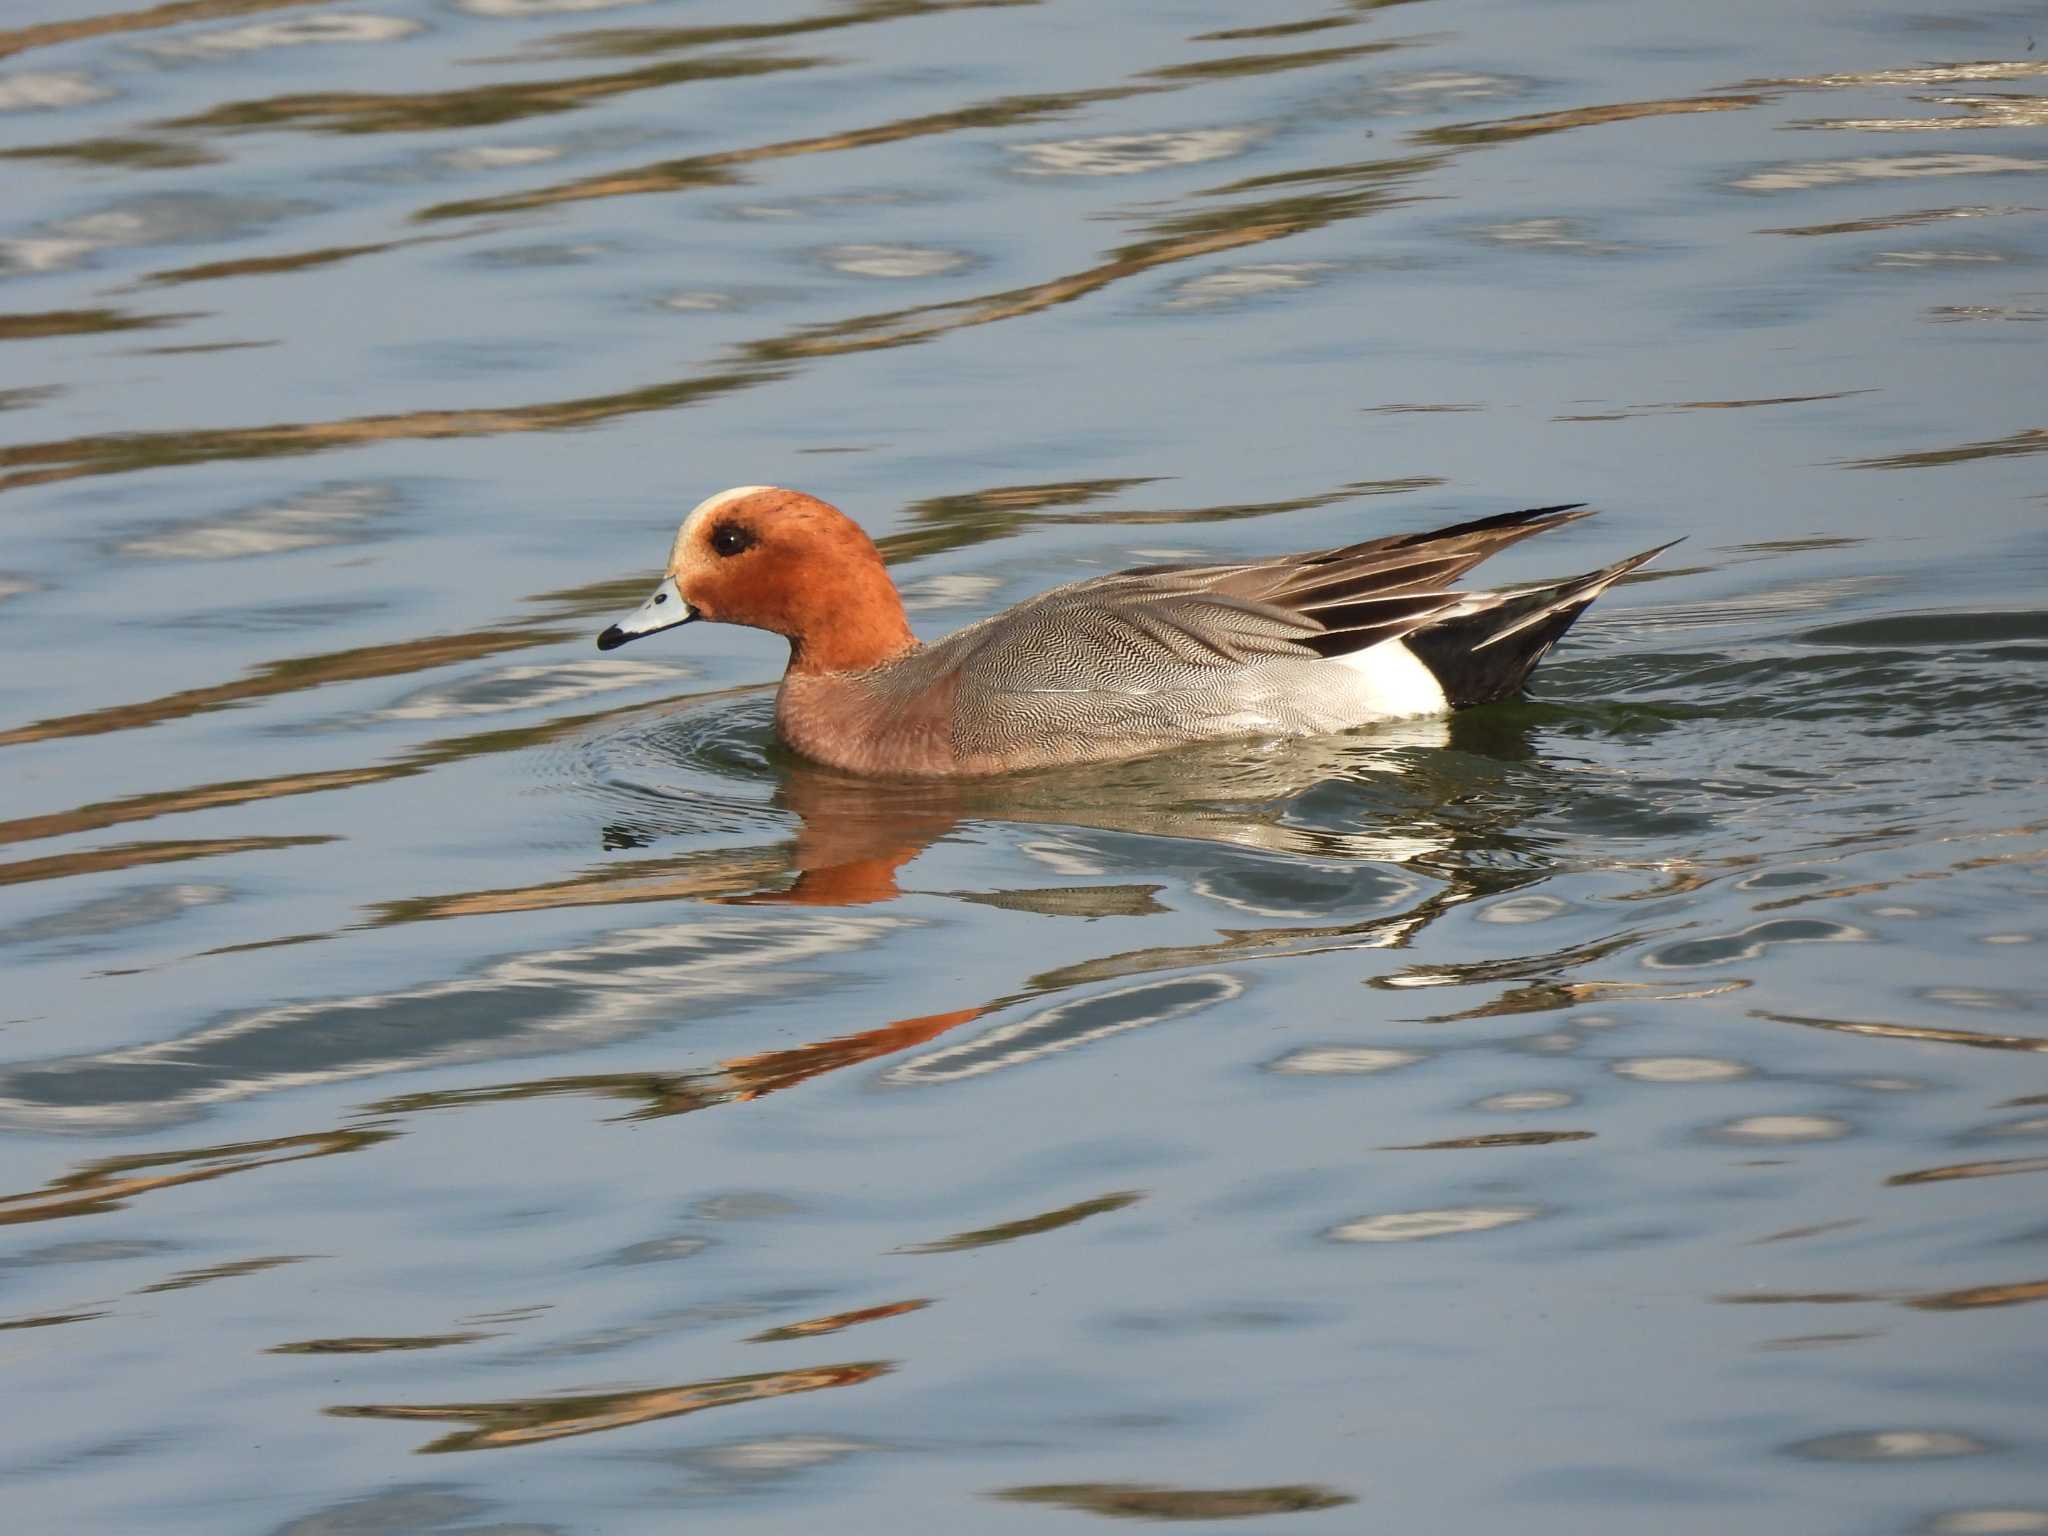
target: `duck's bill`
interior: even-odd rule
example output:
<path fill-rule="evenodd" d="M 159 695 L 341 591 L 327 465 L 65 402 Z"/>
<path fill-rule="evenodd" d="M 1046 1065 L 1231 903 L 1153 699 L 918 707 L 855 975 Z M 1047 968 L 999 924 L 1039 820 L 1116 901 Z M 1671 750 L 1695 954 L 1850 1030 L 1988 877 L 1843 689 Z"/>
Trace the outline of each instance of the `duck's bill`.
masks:
<path fill-rule="evenodd" d="M 662 581 L 651 597 L 626 619 L 605 629 L 597 638 L 597 648 L 608 651 L 636 639 L 692 621 L 698 614 L 682 598 L 672 577 Z"/>

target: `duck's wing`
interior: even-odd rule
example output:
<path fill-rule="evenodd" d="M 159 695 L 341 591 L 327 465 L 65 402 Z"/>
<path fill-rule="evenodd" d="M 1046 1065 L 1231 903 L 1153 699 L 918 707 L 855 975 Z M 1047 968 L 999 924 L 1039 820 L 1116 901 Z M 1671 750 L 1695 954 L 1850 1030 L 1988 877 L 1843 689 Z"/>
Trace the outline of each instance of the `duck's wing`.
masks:
<path fill-rule="evenodd" d="M 1145 694 L 1198 684 L 1216 668 L 1235 668 L 1266 659 L 1310 660 L 1343 656 L 1463 614 L 1491 596 L 1453 591 L 1450 585 L 1492 554 L 1519 540 L 1592 514 L 1575 504 L 1509 513 L 1425 533 L 1390 536 L 1337 548 L 1239 564 L 1146 566 L 1057 587 L 941 642 L 925 654 L 931 668 L 955 673 L 969 688 L 1007 692 L 1098 692 Z"/>
<path fill-rule="evenodd" d="M 1507 513 L 1423 533 L 1389 536 L 1336 549 L 1291 556 L 1221 575 L 1214 588 L 1314 621 L 1319 630 L 1299 642 L 1320 657 L 1342 656 L 1425 627 L 1471 605 L 1472 595 L 1449 590 L 1450 586 L 1494 554 L 1519 541 L 1594 515 L 1581 504 L 1566 504 Z"/>

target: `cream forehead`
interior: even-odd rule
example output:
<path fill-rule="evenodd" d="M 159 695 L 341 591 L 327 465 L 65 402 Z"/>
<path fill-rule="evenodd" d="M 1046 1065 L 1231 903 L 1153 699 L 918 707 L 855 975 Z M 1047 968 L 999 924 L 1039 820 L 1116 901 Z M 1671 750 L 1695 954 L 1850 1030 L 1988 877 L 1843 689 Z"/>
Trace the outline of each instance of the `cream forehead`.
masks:
<path fill-rule="evenodd" d="M 717 493 L 701 502 L 685 517 L 672 548 L 671 563 L 675 563 L 682 555 L 690 531 L 703 519 L 716 514 L 721 509 L 735 502 L 761 492 L 775 490 L 779 488 L 765 485 L 750 485 L 731 488 Z"/>

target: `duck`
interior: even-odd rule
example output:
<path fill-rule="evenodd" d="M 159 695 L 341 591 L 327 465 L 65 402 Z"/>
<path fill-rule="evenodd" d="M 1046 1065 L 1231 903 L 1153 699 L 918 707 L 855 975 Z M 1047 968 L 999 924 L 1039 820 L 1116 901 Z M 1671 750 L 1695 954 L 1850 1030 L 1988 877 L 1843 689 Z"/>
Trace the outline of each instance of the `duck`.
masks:
<path fill-rule="evenodd" d="M 814 495 L 775 486 L 737 486 L 700 501 L 679 526 L 662 580 L 640 608 L 596 637 L 603 652 L 697 620 L 761 628 L 788 640 L 790 654 L 774 707 L 777 736 L 798 755 L 857 776 L 923 778 L 977 777 L 1148 755 L 1204 740 L 1330 736 L 1380 722 L 1436 715 L 1510 699 L 1586 608 L 1614 583 L 1672 546 L 1663 545 L 1563 582 L 1498 591 L 1460 591 L 1454 584 L 1486 559 L 1516 543 L 1594 515 L 1582 502 L 1539 507 L 1329 548 L 1224 562 L 1144 565 L 1061 584 L 927 645 L 916 637 L 876 544 L 850 516 Z"/>

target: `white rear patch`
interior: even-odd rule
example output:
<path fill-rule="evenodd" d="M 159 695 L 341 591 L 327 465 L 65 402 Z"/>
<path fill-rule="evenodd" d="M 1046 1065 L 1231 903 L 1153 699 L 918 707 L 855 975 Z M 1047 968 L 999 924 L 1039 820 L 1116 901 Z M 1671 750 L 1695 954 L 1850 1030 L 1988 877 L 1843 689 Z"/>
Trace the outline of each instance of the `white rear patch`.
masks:
<path fill-rule="evenodd" d="M 1399 637 L 1330 659 L 1328 663 L 1355 671 L 1362 679 L 1368 703 L 1375 717 L 1398 718 L 1444 713 L 1449 707 L 1445 692 L 1436 678 Z"/>

